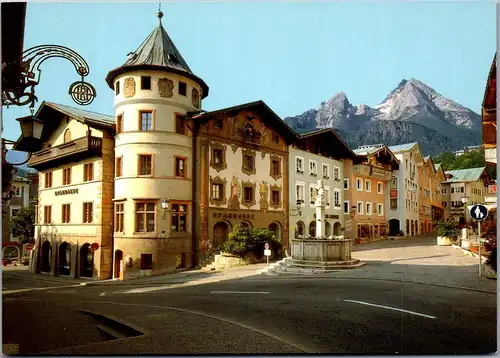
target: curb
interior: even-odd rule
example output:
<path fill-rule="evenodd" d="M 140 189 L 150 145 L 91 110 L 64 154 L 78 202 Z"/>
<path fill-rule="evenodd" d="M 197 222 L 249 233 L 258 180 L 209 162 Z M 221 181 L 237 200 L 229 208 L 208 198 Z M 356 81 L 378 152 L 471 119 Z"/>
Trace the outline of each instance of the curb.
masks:
<path fill-rule="evenodd" d="M 82 287 L 80 286 L 82 285 L 78 284 L 76 285 L 56 286 L 49 287 L 35 288 L 27 288 L 23 289 L 11 290 L 2 291 L 2 295 L 6 295 L 34 291 L 41 291 L 55 289 L 62 289 L 67 288 Z"/>

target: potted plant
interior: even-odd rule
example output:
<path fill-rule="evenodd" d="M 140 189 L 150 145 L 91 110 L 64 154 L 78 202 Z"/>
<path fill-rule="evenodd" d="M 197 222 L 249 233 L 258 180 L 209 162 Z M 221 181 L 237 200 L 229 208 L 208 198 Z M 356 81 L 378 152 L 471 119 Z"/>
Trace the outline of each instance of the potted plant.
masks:
<path fill-rule="evenodd" d="M 450 246 L 454 240 L 456 234 L 457 226 L 457 222 L 449 219 L 448 219 L 438 221 L 435 225 L 437 233 L 437 245 L 442 246 Z"/>

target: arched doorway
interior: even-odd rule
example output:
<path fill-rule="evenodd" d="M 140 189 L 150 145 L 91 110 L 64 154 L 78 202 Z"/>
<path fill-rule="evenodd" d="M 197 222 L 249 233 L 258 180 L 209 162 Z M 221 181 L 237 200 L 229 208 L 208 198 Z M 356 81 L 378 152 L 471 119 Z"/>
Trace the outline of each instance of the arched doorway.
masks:
<path fill-rule="evenodd" d="M 297 222 L 296 232 L 296 236 L 299 235 L 303 236 L 304 235 L 305 227 L 304 223 L 302 221 L 298 221 L 300 222 Z"/>
<path fill-rule="evenodd" d="M 400 232 L 401 228 L 400 227 L 400 223 L 399 219 L 396 219 L 394 218 L 389 220 L 389 231 L 390 235 L 396 235 Z"/>
<path fill-rule="evenodd" d="M 341 230 L 340 232 L 341 226 L 340 222 L 335 222 L 333 229 L 335 237 L 336 236 L 340 236 L 341 234 Z"/>
<path fill-rule="evenodd" d="M 17 259 L 21 257 L 20 251 L 19 247 L 15 246 L 5 246 L 3 249 L 3 253 L 2 257 L 5 259 Z"/>
<path fill-rule="evenodd" d="M 311 222 L 309 226 L 309 236 L 312 237 L 316 237 L 316 221 L 311 221 Z"/>
<path fill-rule="evenodd" d="M 45 241 L 42 245 L 41 252 L 41 271 L 44 272 L 50 272 L 51 268 L 51 258 L 52 254 L 51 245 L 49 241 Z"/>
<path fill-rule="evenodd" d="M 88 277 L 92 278 L 93 276 L 94 256 L 94 252 L 90 250 L 90 244 L 86 243 L 80 249 L 80 276 L 83 277 Z"/>
<path fill-rule="evenodd" d="M 244 221 L 240 222 L 241 227 L 252 228 L 251 224 L 247 221 Z"/>
<path fill-rule="evenodd" d="M 269 225 L 268 229 L 274 233 L 275 237 L 276 240 L 281 241 L 281 224 L 278 222 L 274 222 Z"/>
<path fill-rule="evenodd" d="M 66 242 L 64 242 L 60 245 L 59 250 L 59 275 L 70 275 L 71 267 L 71 250 L 70 245 Z"/>
<path fill-rule="evenodd" d="M 420 224 L 420 234 L 421 234 L 425 233 L 424 224 L 422 221 Z"/>
<path fill-rule="evenodd" d="M 431 233 L 432 231 L 432 225 L 429 221 L 428 226 L 428 233 Z"/>
<path fill-rule="evenodd" d="M 406 221 L 406 235 L 410 235 L 410 222 L 408 218 Z"/>
<path fill-rule="evenodd" d="M 123 275 L 123 253 L 120 249 L 115 251 L 114 264 L 114 278 L 117 279 L 122 279 Z"/>
<path fill-rule="evenodd" d="M 332 235 L 332 230 L 331 223 L 329 221 L 325 221 L 325 236 L 328 237 Z"/>
<path fill-rule="evenodd" d="M 218 250 L 219 250 L 220 245 L 225 242 L 228 238 L 228 235 L 230 231 L 229 223 L 222 221 L 216 223 L 213 228 L 213 249 Z"/>
<path fill-rule="evenodd" d="M 415 235 L 414 234 L 414 224 L 415 224 L 413 220 L 410 222 L 411 228 L 411 236 Z"/>

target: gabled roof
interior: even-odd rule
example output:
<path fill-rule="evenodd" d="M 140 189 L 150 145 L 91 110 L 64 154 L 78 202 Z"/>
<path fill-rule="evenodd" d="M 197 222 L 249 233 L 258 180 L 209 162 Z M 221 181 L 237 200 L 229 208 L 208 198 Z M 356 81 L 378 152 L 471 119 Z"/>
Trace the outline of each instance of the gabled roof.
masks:
<path fill-rule="evenodd" d="M 441 168 L 441 163 L 437 163 L 437 165 L 435 162 L 434 167 L 436 171 L 439 170 L 440 166 Z"/>
<path fill-rule="evenodd" d="M 297 135 L 298 137 L 298 142 L 311 138 L 319 141 L 324 139 L 323 143 L 327 142 L 326 148 L 324 151 L 325 153 L 335 148 L 336 153 L 331 152 L 331 156 L 340 158 L 353 158 L 357 155 L 350 149 L 343 139 L 331 128 L 326 128 L 324 129 L 319 129 Z M 340 144 L 340 148 L 335 146 L 335 140 Z M 324 149 L 322 145 L 321 148 Z"/>
<path fill-rule="evenodd" d="M 452 177 L 446 181 L 447 183 L 458 182 L 469 182 L 478 181 L 481 177 L 485 171 L 485 167 L 480 167 L 476 168 L 465 169 L 445 171 L 446 176 L 451 175 Z"/>
<path fill-rule="evenodd" d="M 395 164 L 396 162 L 399 166 L 399 160 L 398 160 L 388 146 L 381 144 L 376 144 L 378 145 L 370 146 L 363 146 L 359 147 L 353 151 L 357 156 L 368 156 L 375 155 L 380 152 L 384 151 L 388 152 Z"/>
<path fill-rule="evenodd" d="M 488 76 L 484 95 L 482 103 L 483 108 L 496 108 L 496 58 L 497 54 L 495 53 L 494 59 L 493 59 Z"/>
<path fill-rule="evenodd" d="M 41 112 L 46 108 L 44 107 L 49 107 L 53 109 L 71 117 L 84 124 L 92 125 L 100 127 L 107 127 L 112 128 L 115 123 L 115 117 L 95 112 L 93 112 L 70 106 L 44 101 L 40 106 L 35 115 L 37 118 Z"/>
<path fill-rule="evenodd" d="M 160 10 L 158 14 L 159 19 L 159 24 L 144 41 L 134 52 L 129 53 L 129 59 L 121 66 L 110 71 L 106 77 L 106 81 L 111 88 L 113 88 L 113 81 L 116 76 L 122 73 L 129 71 L 143 69 L 156 69 L 176 73 L 191 79 L 199 84 L 202 88 L 202 99 L 208 95 L 209 89 L 205 82 L 200 78 L 195 76 L 163 27 L 161 21 L 163 14 Z"/>
<path fill-rule="evenodd" d="M 203 112 L 195 113 L 190 116 L 193 120 L 202 120 L 210 118 L 220 114 L 229 113 L 233 112 L 236 113 L 243 109 L 259 111 L 262 113 L 271 114 L 267 118 L 272 119 L 272 127 L 280 133 L 285 139 L 289 143 L 294 142 L 298 137 L 297 133 L 284 121 L 266 104 L 261 100 L 256 101 L 234 106 L 225 108 L 209 112 Z"/>
<path fill-rule="evenodd" d="M 413 149 L 417 144 L 418 146 L 418 142 L 412 142 L 414 143 L 398 144 L 400 145 L 389 146 L 389 148 L 393 153 L 409 151 Z"/>

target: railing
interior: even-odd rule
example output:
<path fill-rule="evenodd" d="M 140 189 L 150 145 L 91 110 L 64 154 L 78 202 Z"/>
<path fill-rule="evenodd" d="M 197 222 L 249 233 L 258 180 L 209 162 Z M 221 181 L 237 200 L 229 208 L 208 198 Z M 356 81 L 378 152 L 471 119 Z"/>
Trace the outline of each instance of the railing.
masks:
<path fill-rule="evenodd" d="M 376 167 L 364 164 L 358 164 L 353 166 L 353 171 L 355 175 L 360 176 L 367 176 L 365 177 L 372 176 L 378 178 L 382 180 L 391 180 L 392 175 L 391 171 L 384 169 L 385 168 Z"/>
<path fill-rule="evenodd" d="M 53 160 L 59 159 L 90 151 L 101 153 L 102 147 L 102 138 L 90 136 L 86 136 L 65 143 L 57 146 L 48 148 L 38 152 L 34 153 L 28 163 L 28 166 L 35 167 Z"/>
<path fill-rule="evenodd" d="M 485 149 L 485 160 L 488 162 L 498 163 L 497 162 L 496 148 L 488 148 L 490 149 Z"/>

